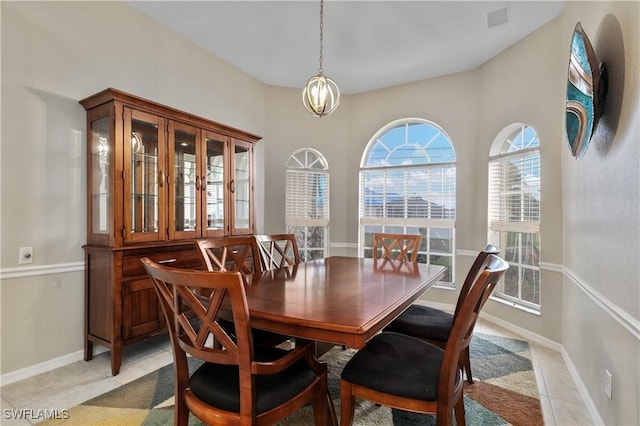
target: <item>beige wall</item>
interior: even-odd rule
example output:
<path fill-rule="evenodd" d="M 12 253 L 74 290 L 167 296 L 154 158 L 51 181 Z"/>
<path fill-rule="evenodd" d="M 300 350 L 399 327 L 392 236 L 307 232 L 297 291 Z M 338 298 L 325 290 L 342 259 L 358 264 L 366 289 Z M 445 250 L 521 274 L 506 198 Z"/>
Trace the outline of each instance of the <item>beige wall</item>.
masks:
<path fill-rule="evenodd" d="M 483 247 L 486 242 L 487 159 L 490 146 L 499 131 L 515 121 L 532 125 L 541 139 L 542 201 L 541 239 L 542 243 L 541 281 L 542 313 L 538 316 L 490 300 L 485 309 L 487 314 L 565 346 L 567 362 L 584 381 L 581 390 L 606 424 L 639 424 L 637 405 L 629 401 L 640 398 L 638 365 L 640 360 L 640 276 L 639 171 L 638 140 L 638 2 L 569 2 L 562 16 L 473 71 L 346 97 L 348 104 L 340 106 L 331 118 L 300 130 L 291 121 L 304 120 L 304 111 L 291 109 L 290 102 L 299 103 L 299 92 L 277 96 L 270 90 L 268 110 L 288 112 L 268 115 L 269 150 L 282 161 L 266 161 L 267 180 L 282 180 L 285 157 L 297 148 L 309 146 L 334 156 L 332 144 L 317 145 L 316 137 L 339 140 L 340 166 L 335 168 L 331 160 L 331 244 L 355 246 L 358 241 L 358 169 L 363 149 L 377 130 L 397 118 L 418 117 L 435 121 L 449 133 L 457 153 L 457 193 L 456 246 L 458 250 L 456 273 L 459 280 L 472 262 L 468 252 Z M 608 53 L 613 66 L 616 40 L 608 26 L 619 19 L 625 47 L 626 68 L 622 114 L 616 138 L 607 154 L 592 146 L 583 160 L 575 161 L 568 151 L 564 126 L 566 78 L 571 33 L 577 21 L 582 21 L 597 50 Z M 269 230 L 284 229 L 284 192 L 274 203 L 267 203 L 268 216 L 265 223 Z M 453 291 L 432 290 L 426 298 L 443 304 L 456 301 Z M 614 374 L 614 399 L 607 400 L 602 388 L 605 368 Z M 615 212 L 613 223 L 607 219 Z M 337 214 L 336 202 L 342 214 Z"/>
<path fill-rule="evenodd" d="M 337 111 L 330 116 L 321 118 L 311 116 L 302 105 L 301 91 L 297 89 L 289 89 L 274 87 L 269 87 L 267 92 L 265 152 L 265 191 L 269 194 L 265 199 L 265 223 L 262 231 L 268 233 L 286 232 L 285 219 L 285 168 L 291 154 L 301 148 L 313 148 L 322 153 L 328 162 L 330 173 L 330 224 L 331 241 L 347 242 L 345 238 L 339 240 L 338 236 L 346 234 L 347 223 L 346 206 L 346 190 L 354 181 L 345 181 L 345 173 L 348 167 L 345 154 L 347 143 L 348 123 L 350 99 L 347 97 L 343 98 Z"/>
<path fill-rule="evenodd" d="M 478 69 L 466 72 L 345 97 L 348 103 L 340 106 L 326 121 L 304 116 L 306 112 L 299 106 L 299 90 L 287 96 L 268 96 L 269 110 L 267 121 L 269 145 L 265 166 L 269 183 L 283 181 L 286 157 L 297 148 L 310 146 L 341 160 L 337 168 L 329 158 L 331 173 L 331 244 L 356 246 L 358 242 L 358 172 L 362 155 L 371 138 L 381 127 L 399 118 L 416 117 L 430 120 L 441 126 L 451 138 L 457 157 L 457 193 L 456 248 L 461 254 L 457 255 L 456 270 L 457 281 L 464 278 L 472 260 L 468 254 L 484 247 L 487 242 L 487 163 L 490 146 L 499 131 L 513 122 L 523 122 L 534 126 L 541 139 L 541 154 L 545 177 L 543 181 L 543 262 L 559 265 L 562 260 L 562 220 L 560 157 L 564 111 L 565 69 L 558 72 L 560 63 L 566 69 L 566 47 L 550 55 L 548 48 L 558 36 L 560 24 L 551 23 Z M 545 268 L 542 279 L 543 315 L 534 315 L 491 301 L 486 308 L 487 312 L 557 342 L 561 342 L 561 329 L 556 325 L 560 322 L 562 294 L 561 274 Z M 265 225 L 270 233 L 284 228 L 284 190 L 276 201 L 267 200 Z M 457 293 L 444 289 L 434 289 L 425 297 L 435 302 L 455 304 Z M 514 64 L 530 63 L 513 74 Z M 325 142 L 317 145 L 317 136 Z M 357 248 L 348 253 L 357 256 Z M 328 140 L 340 141 L 334 146 Z M 281 160 L 270 160 L 277 155 Z"/>
<path fill-rule="evenodd" d="M 562 344 L 580 376 L 605 424 L 640 424 L 640 283 L 640 79 L 640 2 L 570 2 L 563 16 L 561 36 L 568 40 L 573 25 L 579 20 L 589 36 L 599 58 L 607 63 L 610 77 L 610 89 L 603 119 L 583 159 L 575 161 L 564 147 L 562 151 L 563 221 L 563 264 L 566 272 L 563 282 L 564 294 L 562 306 Z M 613 374 L 612 400 L 608 399 L 603 390 L 605 369 Z"/>
<path fill-rule="evenodd" d="M 1 263 L 2 267 L 1 300 L 1 370 L 3 374 L 74 354 L 83 349 L 83 245 L 86 240 L 85 140 L 86 116 L 79 100 L 107 87 L 113 87 L 260 135 L 265 133 L 266 86 L 167 30 L 120 2 L 2 2 L 1 6 L 2 66 Z M 34 263 L 30 265 L 17 265 L 19 249 L 22 245 L 34 247 Z M 264 189 L 260 178 L 256 191 L 258 203 L 258 226 L 262 226 Z M 258 177 L 264 177 L 263 161 L 264 146 L 261 141 L 256 148 Z"/>
<path fill-rule="evenodd" d="M 488 303 L 484 311 L 499 318 L 507 318 L 511 323 L 541 335 L 556 342 L 561 342 L 561 329 L 557 325 L 561 322 L 562 277 L 559 271 L 562 260 L 562 193 L 560 159 L 565 148 L 563 130 L 569 39 L 561 43 L 560 30 L 562 26 L 560 20 L 556 19 L 520 42 L 512 46 L 478 69 L 480 76 L 479 116 L 477 131 L 478 138 L 477 167 L 472 186 L 476 195 L 476 200 L 473 227 L 479 242 L 486 238 L 488 182 L 487 161 L 491 145 L 499 132 L 509 124 L 521 122 L 532 126 L 539 136 L 541 157 L 541 307 L 541 315 L 537 316 L 496 302 Z"/>
<path fill-rule="evenodd" d="M 638 2 L 568 2 L 563 15 L 476 70 L 346 97 L 334 115 L 320 119 L 309 117 L 300 105 L 300 92 L 294 89 L 265 86 L 117 2 L 2 2 L 2 198 L 1 209 L 2 275 L 1 291 L 2 375 L 77 353 L 82 349 L 83 282 L 81 245 L 85 242 L 84 112 L 77 100 L 110 86 L 265 136 L 257 147 L 257 212 L 259 233 L 284 231 L 284 167 L 291 152 L 306 146 L 322 151 L 329 163 L 331 178 L 331 254 L 358 254 L 358 168 L 363 150 L 374 133 L 389 122 L 404 117 L 422 117 L 440 124 L 452 139 L 458 159 L 457 278 L 463 277 L 471 262 L 470 252 L 486 244 L 486 165 L 489 148 L 498 131 L 514 121 L 532 125 L 540 136 L 542 163 L 542 315 L 537 316 L 490 301 L 486 313 L 562 345 L 569 364 L 581 378 L 581 387 L 605 424 L 640 424 L 637 403 L 640 398 L 640 277 L 639 146 L 640 134 Z M 588 35 L 611 64 L 624 64 L 623 89 L 618 95 L 621 113 L 615 136 L 608 149 L 591 147 L 582 161 L 571 159 L 564 135 L 564 93 L 570 35 L 576 22 L 581 20 Z M 36 265 L 44 270 L 17 269 L 17 253 L 20 246 L 34 246 Z M 610 401 L 602 391 L 604 368 L 614 373 L 614 397 Z M 452 303 L 457 295 L 453 291 L 434 290 L 427 296 L 436 302 Z M 610 48 L 616 22 L 624 44 L 624 58 Z M 17 270 L 28 272 L 24 278 L 6 273 Z"/>

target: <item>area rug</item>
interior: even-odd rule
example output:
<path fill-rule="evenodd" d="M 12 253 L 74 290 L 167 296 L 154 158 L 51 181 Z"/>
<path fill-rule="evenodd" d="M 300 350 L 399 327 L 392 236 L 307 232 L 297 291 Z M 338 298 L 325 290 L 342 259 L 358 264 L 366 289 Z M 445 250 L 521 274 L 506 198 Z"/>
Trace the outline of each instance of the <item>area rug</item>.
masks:
<path fill-rule="evenodd" d="M 474 385 L 465 384 L 465 403 L 466 421 L 468 425 L 494 426 L 503 425 L 544 425 L 528 342 L 485 334 L 474 334 L 470 350 Z M 173 365 L 169 364 L 134 381 L 70 409 L 68 419 L 46 421 L 38 424 L 43 426 L 68 425 L 106 426 L 173 425 Z M 357 398 L 354 425 L 409 426 L 435 425 L 435 418 L 430 415 L 411 413 L 379 406 Z M 335 347 L 320 358 L 329 366 L 329 387 L 338 415 L 340 411 L 339 376 L 343 366 L 356 351 Z M 307 426 L 313 424 L 313 415 L 311 407 L 305 407 L 276 424 L 280 426 Z M 201 426 L 200 420 L 190 416 L 190 425 Z M 193 362 L 190 368 L 197 369 L 197 362 Z"/>

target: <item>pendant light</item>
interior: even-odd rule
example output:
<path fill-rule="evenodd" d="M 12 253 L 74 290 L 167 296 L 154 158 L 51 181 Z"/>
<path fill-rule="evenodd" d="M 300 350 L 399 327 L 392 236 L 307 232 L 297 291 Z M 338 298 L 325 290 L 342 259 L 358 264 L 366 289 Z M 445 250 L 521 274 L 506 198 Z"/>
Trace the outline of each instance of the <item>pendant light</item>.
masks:
<path fill-rule="evenodd" d="M 318 117 L 330 115 L 337 107 L 340 101 L 340 92 L 338 87 L 334 80 L 324 75 L 323 66 L 323 0 L 320 0 L 320 50 L 318 74 L 309 79 L 302 93 L 303 104 L 310 113 Z"/>

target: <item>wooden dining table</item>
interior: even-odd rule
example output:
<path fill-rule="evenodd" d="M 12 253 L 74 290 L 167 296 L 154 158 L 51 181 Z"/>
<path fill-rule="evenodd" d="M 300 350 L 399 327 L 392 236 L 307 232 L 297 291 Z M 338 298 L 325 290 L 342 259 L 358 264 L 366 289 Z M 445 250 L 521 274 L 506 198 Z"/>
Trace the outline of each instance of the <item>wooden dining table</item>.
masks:
<path fill-rule="evenodd" d="M 446 271 L 445 266 L 350 257 L 334 256 L 246 276 L 246 294 L 252 327 L 307 340 L 336 344 L 358 349 L 363 347 L 368 340 L 380 331 L 422 295 L 443 278 Z"/>
<path fill-rule="evenodd" d="M 298 341 L 316 341 L 316 355 L 319 355 L 317 344 L 340 345 L 356 349 L 362 348 L 371 337 L 378 333 L 415 301 L 444 277 L 446 270 L 445 266 L 366 258 L 333 256 L 327 258 L 310 261 L 244 276 L 246 297 L 252 327 L 293 337 Z M 337 417 L 331 394 L 327 391 L 328 425 L 338 425 Z"/>

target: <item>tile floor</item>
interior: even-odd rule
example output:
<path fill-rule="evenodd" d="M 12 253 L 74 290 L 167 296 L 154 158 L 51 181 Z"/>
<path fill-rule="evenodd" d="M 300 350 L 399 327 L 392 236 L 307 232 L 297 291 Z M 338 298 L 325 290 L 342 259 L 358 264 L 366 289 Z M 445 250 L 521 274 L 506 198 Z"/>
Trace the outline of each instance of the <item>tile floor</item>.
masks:
<path fill-rule="evenodd" d="M 0 425 L 26 425 L 35 424 L 41 420 L 38 410 L 61 410 L 70 408 L 80 403 L 131 381 L 171 362 L 172 358 L 167 336 L 163 336 L 148 340 L 124 349 L 123 362 L 120 374 L 114 377 L 110 373 L 109 351 L 95 356 L 91 362 L 80 361 L 0 388 L 2 414 Z M 554 351 L 530 342 L 532 361 L 538 384 L 545 425 L 592 425 L 593 421 L 588 414 L 587 408 L 580 396 L 560 353 Z M 475 328 L 477 332 L 500 335 L 507 337 L 522 338 L 481 319 Z M 14 409 L 24 409 L 22 419 L 13 418 Z"/>

